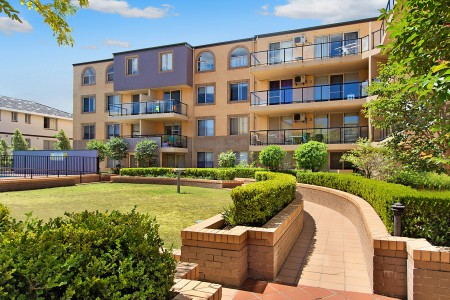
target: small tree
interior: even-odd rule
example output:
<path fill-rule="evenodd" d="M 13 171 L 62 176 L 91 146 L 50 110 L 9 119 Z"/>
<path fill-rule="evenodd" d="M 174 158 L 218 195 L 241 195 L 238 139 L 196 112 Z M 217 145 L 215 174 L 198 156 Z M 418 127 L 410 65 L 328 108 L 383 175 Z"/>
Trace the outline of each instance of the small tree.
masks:
<path fill-rule="evenodd" d="M 327 145 L 321 142 L 314 141 L 310 141 L 301 145 L 296 149 L 294 153 L 294 157 L 296 161 L 297 168 L 299 168 L 316 172 L 320 171 L 327 163 L 328 155 L 327 149 Z"/>
<path fill-rule="evenodd" d="M 72 146 L 71 146 L 69 138 L 66 135 L 63 129 L 62 129 L 54 136 L 57 140 L 54 146 L 54 149 L 57 150 L 72 150 Z"/>
<path fill-rule="evenodd" d="M 139 163 L 139 167 L 149 167 L 154 165 L 155 164 L 155 160 L 158 155 L 158 144 L 153 140 L 143 140 L 139 142 L 138 142 L 135 148 L 135 157 L 138 161 Z"/>
<path fill-rule="evenodd" d="M 286 155 L 286 151 L 285 151 L 279 146 L 275 145 L 271 145 L 266 147 L 261 151 L 259 155 L 259 159 L 261 163 L 262 164 L 267 167 L 272 171 L 276 171 L 278 170 Z"/>
<path fill-rule="evenodd" d="M 344 154 L 341 158 L 341 162 L 348 162 L 354 165 L 359 171 L 362 175 L 368 178 L 374 178 L 383 179 L 389 172 L 390 167 L 393 162 L 389 158 L 387 154 L 387 149 L 383 147 L 376 147 L 372 146 L 368 139 L 360 139 L 356 142 L 358 143 L 358 148 L 352 150 Z"/>
<path fill-rule="evenodd" d="M 228 151 L 220 153 L 218 157 L 218 162 L 220 167 L 223 168 L 230 168 L 235 167 L 236 161 L 236 152 L 235 154 L 232 150 L 228 150 Z"/>
<path fill-rule="evenodd" d="M 8 149 L 10 148 L 5 139 L 3 138 L 1 138 L 0 141 L 0 156 L 4 156 L 8 154 Z"/>
<path fill-rule="evenodd" d="M 98 152 L 98 157 L 100 162 L 104 161 L 107 156 L 107 152 L 106 145 L 103 141 L 95 140 L 89 140 L 86 145 L 86 149 L 91 150 L 97 150 Z"/>
<path fill-rule="evenodd" d="M 12 137 L 11 147 L 13 151 L 28 150 L 29 148 L 29 146 L 25 139 L 23 137 L 19 129 L 16 129 Z"/>
<path fill-rule="evenodd" d="M 116 168 L 115 172 L 116 171 L 120 170 L 121 166 L 121 160 L 125 158 L 127 156 L 128 150 L 128 145 L 124 140 L 124 139 L 118 137 L 114 137 L 110 139 L 109 139 L 106 145 L 107 152 L 107 156 L 111 159 L 118 161 Z"/>

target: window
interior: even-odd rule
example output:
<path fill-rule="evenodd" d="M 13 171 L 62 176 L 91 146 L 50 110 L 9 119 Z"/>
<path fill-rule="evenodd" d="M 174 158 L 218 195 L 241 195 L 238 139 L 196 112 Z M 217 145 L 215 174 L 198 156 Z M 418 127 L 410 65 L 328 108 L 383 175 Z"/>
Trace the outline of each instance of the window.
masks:
<path fill-rule="evenodd" d="M 44 140 L 44 149 L 42 150 L 54 150 L 54 148 L 56 141 L 48 140 Z"/>
<path fill-rule="evenodd" d="M 11 121 L 14 122 L 18 122 L 18 113 L 16 112 L 11 112 Z"/>
<path fill-rule="evenodd" d="M 230 117 L 230 135 L 240 135 L 247 134 L 248 132 L 248 117 L 246 116 L 242 116 L 238 117 Z"/>
<path fill-rule="evenodd" d="M 293 61 L 293 44 L 292 39 L 291 41 L 287 41 L 270 43 L 269 46 L 269 64 L 273 64 L 284 63 Z"/>
<path fill-rule="evenodd" d="M 25 121 L 27 124 L 31 124 L 31 115 L 29 114 L 25 114 Z"/>
<path fill-rule="evenodd" d="M 121 107 L 120 106 L 121 102 L 120 95 L 116 94 L 111 94 L 113 95 L 107 95 L 107 105 L 106 110 L 109 111 L 119 112 Z"/>
<path fill-rule="evenodd" d="M 198 136 L 214 136 L 214 120 L 212 119 L 206 119 L 202 120 L 198 120 Z"/>
<path fill-rule="evenodd" d="M 164 100 L 173 100 L 177 102 L 181 102 L 181 90 L 175 90 L 171 91 L 165 91 L 164 94 Z"/>
<path fill-rule="evenodd" d="M 83 138 L 84 140 L 88 140 L 95 139 L 95 125 L 84 125 L 83 128 Z"/>
<path fill-rule="evenodd" d="M 28 148 L 31 148 L 31 139 L 26 139 L 25 137 L 25 140 L 28 146 Z"/>
<path fill-rule="evenodd" d="M 160 70 L 161 72 L 172 71 L 173 69 L 173 53 L 169 52 L 165 53 L 161 53 L 160 56 Z"/>
<path fill-rule="evenodd" d="M 234 83 L 230 84 L 230 99 L 229 99 L 231 102 L 236 101 L 244 101 L 248 100 L 248 82 L 243 82 L 239 83 Z"/>
<path fill-rule="evenodd" d="M 83 101 L 82 106 L 83 104 L 82 112 L 84 113 L 88 113 L 95 112 L 95 98 L 94 96 L 90 96 L 88 97 L 83 97 Z"/>
<path fill-rule="evenodd" d="M 230 56 L 230 68 L 237 68 L 244 67 L 248 66 L 248 50 L 242 47 L 240 47 L 233 50 Z"/>
<path fill-rule="evenodd" d="M 210 52 L 203 52 L 198 58 L 198 63 L 197 70 L 200 71 L 213 71 L 215 67 L 214 59 L 214 55 Z"/>
<path fill-rule="evenodd" d="M 198 87 L 197 92 L 197 103 L 200 104 L 209 104 L 214 103 L 215 94 L 215 90 L 214 86 L 201 86 L 203 87 Z"/>
<path fill-rule="evenodd" d="M 140 134 L 140 124 L 132 124 L 132 135 L 133 137 L 141 135 Z"/>
<path fill-rule="evenodd" d="M 198 152 L 197 155 L 197 167 L 200 168 L 213 168 L 214 166 L 214 156 L 213 152 Z"/>
<path fill-rule="evenodd" d="M 114 67 L 111 63 L 110 67 L 109 65 L 106 71 L 106 81 L 109 82 L 113 82 L 114 78 Z"/>
<path fill-rule="evenodd" d="M 54 118 L 44 117 L 44 129 L 58 130 L 57 129 L 57 119 Z"/>
<path fill-rule="evenodd" d="M 107 127 L 107 138 L 116 137 L 120 137 L 120 124 L 108 124 Z"/>
<path fill-rule="evenodd" d="M 128 58 L 126 59 L 127 71 L 127 75 L 137 75 L 138 73 L 138 58 L 136 57 L 132 57 L 134 58 Z"/>
<path fill-rule="evenodd" d="M 83 85 L 90 85 L 95 84 L 95 72 L 93 68 L 92 67 L 85 69 L 85 70 L 83 74 Z"/>

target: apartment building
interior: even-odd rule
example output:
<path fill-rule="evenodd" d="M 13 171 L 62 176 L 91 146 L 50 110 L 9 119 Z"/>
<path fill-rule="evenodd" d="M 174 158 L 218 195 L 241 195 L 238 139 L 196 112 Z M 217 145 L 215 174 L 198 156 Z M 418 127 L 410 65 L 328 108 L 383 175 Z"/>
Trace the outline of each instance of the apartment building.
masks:
<path fill-rule="evenodd" d="M 60 129 L 63 129 L 67 136 L 72 140 L 73 124 L 72 114 L 60 110 L 32 101 L 13 98 L 5 96 L 0 96 L 0 138 L 5 138 L 8 144 L 11 142 L 15 129 L 19 129 L 28 144 L 30 148 L 38 150 L 53 150 L 56 140 L 54 137 Z"/>
<path fill-rule="evenodd" d="M 323 141 L 329 145 L 329 169 L 343 169 L 347 167 L 338 161 L 343 153 L 354 148 L 359 137 L 365 137 L 375 142 L 383 139 L 383 134 L 372 127 L 361 111 L 363 104 L 370 100 L 365 89 L 378 75 L 377 64 L 386 60 L 377 47 L 383 41 L 385 32 L 381 22 L 373 18 L 281 32 L 257 35 L 250 38 L 198 46 L 185 43 L 114 53 L 112 59 L 74 64 L 74 147 L 82 150 L 89 139 L 105 140 L 114 136 L 122 136 L 129 144 L 130 155 L 123 164 L 135 167 L 133 151 L 136 143 L 145 138 L 156 140 L 160 147 L 159 165 L 170 167 L 216 167 L 218 153 L 231 149 L 237 153 L 240 160 L 247 161 L 250 152 L 259 152 L 267 145 L 278 144 L 288 152 L 285 164 L 290 167 L 293 163 L 293 151 L 301 144 L 311 140 Z M 112 166 L 113 162 L 107 162 L 107 166 Z"/>

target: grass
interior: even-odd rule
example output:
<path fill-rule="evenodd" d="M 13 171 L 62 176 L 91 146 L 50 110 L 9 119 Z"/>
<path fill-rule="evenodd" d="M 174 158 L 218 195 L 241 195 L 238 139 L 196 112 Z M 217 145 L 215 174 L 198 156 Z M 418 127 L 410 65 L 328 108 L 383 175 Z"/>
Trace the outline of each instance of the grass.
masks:
<path fill-rule="evenodd" d="M 196 220 L 203 220 L 222 212 L 231 202 L 228 190 L 209 189 L 193 187 L 181 187 L 181 194 L 176 194 L 176 186 L 111 183 L 86 184 L 85 185 L 28 191 L 0 193 L 0 202 L 10 208 L 15 219 L 24 219 L 27 212 L 33 212 L 33 217 L 45 220 L 64 215 L 64 212 L 78 212 L 86 210 L 93 211 L 117 210 L 125 212 L 132 210 L 135 205 L 139 212 L 148 213 L 155 218 L 160 225 L 159 232 L 167 247 L 173 244 L 174 248 L 180 248 L 181 244 L 180 231 L 184 228 L 194 224 Z"/>

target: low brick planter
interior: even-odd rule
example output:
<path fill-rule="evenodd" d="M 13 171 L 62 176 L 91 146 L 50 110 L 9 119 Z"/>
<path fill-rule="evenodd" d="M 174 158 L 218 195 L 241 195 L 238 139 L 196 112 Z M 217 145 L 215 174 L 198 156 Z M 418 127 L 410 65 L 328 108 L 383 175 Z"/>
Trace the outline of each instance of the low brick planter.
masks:
<path fill-rule="evenodd" d="M 286 259 L 303 227 L 303 202 L 300 193 L 296 193 L 296 199 L 261 228 L 237 226 L 229 230 L 223 230 L 224 221 L 222 215 L 217 215 L 200 223 L 187 228 L 181 232 L 182 238 L 181 261 L 192 262 L 199 264 L 200 280 L 210 281 L 230 286 L 241 286 L 248 278 L 274 280 Z"/>
<path fill-rule="evenodd" d="M 23 178 L 8 178 L 0 180 L 0 192 L 13 191 L 22 191 L 39 189 L 59 187 L 69 186 L 73 186 L 80 183 L 86 183 L 99 182 L 101 177 L 97 174 L 87 174 L 81 176 L 77 175 L 61 176 L 59 177 L 55 176 L 45 177 Z"/>
<path fill-rule="evenodd" d="M 233 188 L 242 185 L 243 183 L 242 181 L 232 180 L 211 180 L 201 179 L 181 178 L 181 186 L 189 186 L 220 189 L 225 188 Z M 116 183 L 124 183 L 147 184 L 172 185 L 176 185 L 177 179 L 175 178 L 151 177 L 127 176 L 111 176 L 111 182 Z"/>

